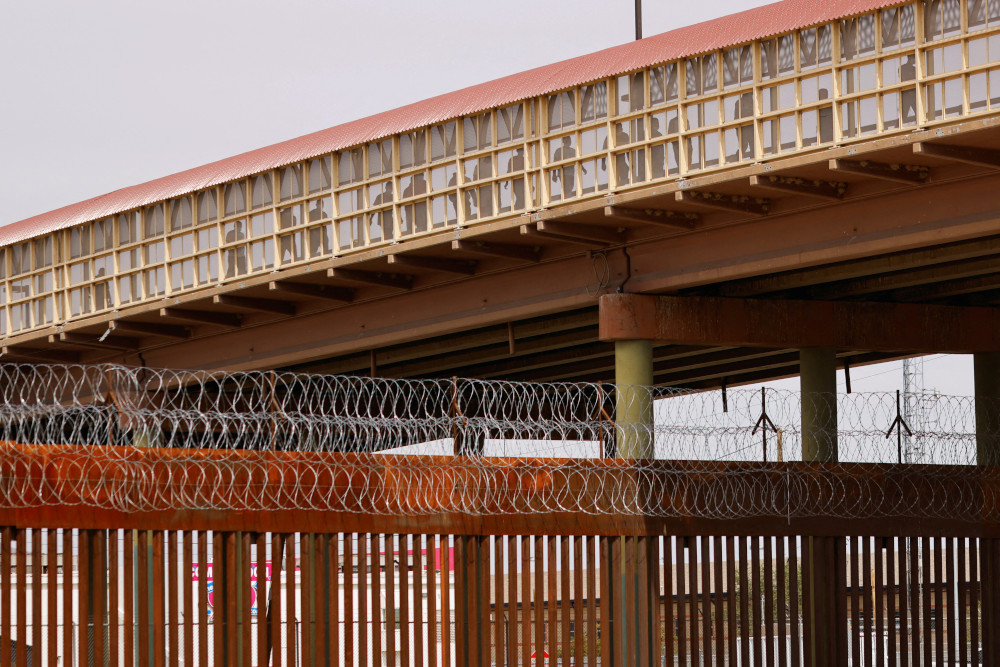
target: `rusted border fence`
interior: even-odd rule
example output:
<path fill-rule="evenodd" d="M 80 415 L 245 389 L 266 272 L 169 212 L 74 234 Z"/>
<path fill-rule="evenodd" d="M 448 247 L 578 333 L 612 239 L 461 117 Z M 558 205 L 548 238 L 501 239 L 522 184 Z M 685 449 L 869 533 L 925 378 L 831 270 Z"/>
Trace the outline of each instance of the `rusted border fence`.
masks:
<path fill-rule="evenodd" d="M 3 664 L 71 665 L 323 665 L 523 665 L 543 650 L 564 665 L 656 665 L 665 656 L 676 656 L 680 665 L 865 664 L 984 664 L 995 647 L 995 584 L 998 551 L 997 540 L 931 537 L 906 539 L 865 536 L 808 538 L 747 535 L 649 537 L 405 535 L 102 530 L 68 531 L 4 528 L 0 579 Z M 270 586 L 251 616 L 252 588 L 247 574 L 261 553 L 281 553 L 272 563 Z M 209 596 L 208 566 L 214 566 L 214 596 Z M 192 586 L 191 572 L 202 575 Z"/>
<path fill-rule="evenodd" d="M 759 517 L 755 519 L 658 518 L 557 513 L 517 514 L 405 516 L 311 511 L 269 512 L 200 510 L 138 513 L 94 508 L 95 498 L 59 498 L 59 503 L 6 510 L 0 535 L 0 665 L 40 665 L 234 665 L 389 664 L 442 666 L 530 664 L 532 654 L 548 652 L 551 664 L 659 666 L 663 656 L 675 656 L 681 665 L 850 664 L 997 664 L 1000 620 L 1000 528 L 982 499 L 995 497 L 993 475 L 983 475 L 981 497 L 983 521 L 930 521 L 901 516 L 853 519 Z M 38 456 L 45 475 L 74 475 L 72 449 L 20 447 L 22 457 Z M 269 560 L 271 576 L 254 614 L 252 572 Z M 871 465 L 869 487 L 890 496 L 895 486 L 883 466 Z M 521 461 L 530 474 L 506 478 L 530 493 L 549 482 L 530 475 L 531 464 Z M 774 464 L 730 463 L 747 475 L 773 476 Z M 147 492 L 156 493 L 187 475 L 150 478 Z M 818 478 L 833 475 L 820 464 L 787 463 L 788 468 L 808 466 Z M 931 503 L 941 476 L 928 475 L 923 486 Z M 927 466 L 896 469 L 919 482 Z M 609 474 L 625 474 L 611 462 L 594 461 Z M 441 495 L 455 491 L 442 477 Z M 110 484 L 115 470 L 110 460 L 106 472 Z M 341 483 L 352 483 L 348 464 Z"/>

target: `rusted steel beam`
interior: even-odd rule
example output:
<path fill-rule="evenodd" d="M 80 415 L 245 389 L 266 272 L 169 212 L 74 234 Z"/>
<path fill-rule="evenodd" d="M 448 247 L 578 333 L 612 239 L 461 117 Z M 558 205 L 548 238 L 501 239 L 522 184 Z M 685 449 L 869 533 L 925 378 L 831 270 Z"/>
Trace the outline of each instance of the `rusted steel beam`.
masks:
<path fill-rule="evenodd" d="M 843 198 L 847 190 L 847 184 L 843 182 L 835 182 L 801 178 L 789 176 L 765 175 L 755 175 L 750 177 L 750 186 L 786 194 L 807 196 L 817 198 L 838 200 Z"/>
<path fill-rule="evenodd" d="M 239 327 L 242 323 L 242 317 L 238 314 L 219 312 L 221 311 L 207 311 L 179 308 L 168 307 L 159 309 L 159 314 L 161 318 L 176 320 L 200 324 L 208 324 L 226 327 Z"/>
<path fill-rule="evenodd" d="M 964 303 L 975 302 L 985 297 L 987 299 L 995 298 L 995 292 L 1000 289 L 1000 273 L 955 279 L 929 285 L 902 288 L 888 292 L 885 296 L 891 301 L 901 301 L 918 300 L 924 302 L 929 302 L 955 298 Z"/>
<path fill-rule="evenodd" d="M 387 260 L 390 266 L 422 269 L 470 276 L 475 274 L 477 266 L 477 261 L 425 256 L 420 256 L 409 254 L 395 254 L 388 256 Z"/>
<path fill-rule="evenodd" d="M 858 280 L 871 280 L 873 276 L 885 275 L 886 282 L 899 275 L 911 275 L 917 271 L 937 271 L 948 272 L 947 278 L 956 277 L 952 272 L 958 267 L 967 267 L 969 261 L 989 261 L 1000 253 L 1000 239 L 986 238 L 950 244 L 930 249 L 925 248 L 853 261 L 771 274 L 733 282 L 720 286 L 718 295 L 732 297 L 751 297 L 766 294 L 778 294 L 790 290 L 800 290 L 828 283 L 841 283 Z M 900 287 L 899 283 L 893 283 L 884 289 Z M 888 300 L 899 301 L 908 300 L 901 297 Z M 932 283 L 946 278 L 939 275 Z M 962 275 L 977 275 L 973 272 Z"/>
<path fill-rule="evenodd" d="M 344 282 L 369 286 L 388 287 L 404 290 L 409 290 L 413 287 L 414 276 L 407 274 L 374 272 L 344 268 L 331 268 L 327 270 L 327 278 Z"/>
<path fill-rule="evenodd" d="M 981 166 L 985 166 L 993 168 L 1000 168 L 1000 150 L 989 148 L 946 144 L 919 142 L 912 145 L 913 152 L 917 155 L 941 158 Z"/>
<path fill-rule="evenodd" d="M 596 354 L 613 354 L 613 345 L 598 343 L 596 327 L 580 329 L 520 340 L 515 337 L 514 352 L 511 352 L 511 339 L 468 350 L 454 348 L 449 345 L 449 354 L 442 358 L 434 358 L 393 365 L 386 364 L 379 354 L 379 369 L 383 377 L 428 377 L 435 373 L 453 376 L 483 378 L 546 367 L 552 363 L 570 359 L 579 359 L 582 353 L 581 346 L 587 346 L 585 352 L 595 352 L 589 348 L 596 348 Z"/>
<path fill-rule="evenodd" d="M 928 179 L 929 170 L 925 165 L 888 164 L 866 160 L 831 159 L 828 164 L 830 171 L 861 175 L 866 177 L 887 180 L 909 184 L 922 184 Z"/>
<path fill-rule="evenodd" d="M 3 361 L 15 362 L 38 363 L 48 362 L 72 364 L 79 363 L 81 359 L 79 352 L 68 350 L 59 350 L 47 348 L 42 348 L 14 346 L 1 346 L 0 351 L 0 357 L 3 357 Z"/>
<path fill-rule="evenodd" d="M 1000 497 L 1000 480 L 981 468 L 852 463 L 849 471 L 838 464 L 681 461 L 649 461 L 639 470 L 630 462 L 603 459 L 574 461 L 574 475 L 562 476 L 552 471 L 564 462 L 558 459 L 512 459 L 464 460 L 451 457 L 384 456 L 376 466 L 370 456 L 335 453 L 14 445 L 0 445 L 0 475 L 8 479 L 32 478 L 42 492 L 33 497 L 32 505 L 6 509 L 7 524 L 19 528 L 46 528 L 306 532 L 358 532 L 478 535 L 503 534 L 575 535 L 733 534 L 751 532 L 776 535 L 921 534 L 1000 537 L 999 510 L 984 499 Z M 770 516 L 709 520 L 699 508 L 717 493 L 725 493 L 734 475 L 769 497 L 783 498 L 791 474 L 807 498 L 801 516 L 850 517 L 857 497 L 883 498 L 879 518 L 787 518 Z M 111 510 L 113 492 L 121 502 L 137 503 L 140 485 L 144 497 L 164 499 L 184 495 L 186 485 L 198 483 L 206 469 L 199 460 L 212 461 L 212 469 L 226 478 L 217 483 L 218 495 L 209 501 L 233 510 L 185 509 L 168 504 L 158 511 Z M 614 508 L 612 494 L 629 487 L 669 517 L 547 511 L 545 497 L 554 493 L 578 496 L 584 506 Z M 954 511 L 967 517 L 969 502 L 981 505 L 981 519 L 931 520 L 919 515 L 895 515 L 893 507 L 921 506 L 917 498 L 948 498 L 949 480 L 961 479 L 962 506 Z M 243 506 L 227 489 L 266 488 L 270 491 L 265 498 L 255 493 L 253 506 Z M 451 512 L 454 492 L 469 493 L 468 505 L 486 508 L 479 514 Z M 344 498 L 357 498 L 357 506 L 345 505 L 343 511 L 290 509 L 327 506 L 333 493 Z M 404 506 L 426 508 L 420 515 L 400 515 L 398 499 L 404 497 Z M 832 485 L 845 490 L 840 500 L 832 500 L 821 492 Z M 141 469 L 141 485 L 134 482 L 137 476 L 130 466 Z M 424 484 L 413 482 L 422 478 L 434 481 Z"/>
<path fill-rule="evenodd" d="M 221 294 L 213 296 L 213 303 L 216 305 L 237 308 L 243 310 L 248 310 L 292 316 L 296 313 L 295 304 L 284 300 L 265 298 L 249 297 L 226 294 Z"/>
<path fill-rule="evenodd" d="M 994 285 L 1000 280 L 995 272 L 1000 268 L 1000 259 L 996 254 L 971 259 L 891 271 L 881 275 L 838 281 L 825 285 L 820 285 L 807 288 L 799 294 L 798 298 L 836 300 L 846 298 L 857 298 L 863 295 L 882 293 L 878 301 L 913 301 L 927 303 L 943 297 L 935 296 L 940 288 L 947 289 L 948 281 L 971 278 L 992 278 Z M 990 289 L 988 281 L 985 285 L 973 286 L 971 290 Z M 945 291 L 945 299 L 949 294 Z"/>
<path fill-rule="evenodd" d="M 697 227 L 701 219 L 701 215 L 694 213 L 683 213 L 675 211 L 660 209 L 649 209 L 629 208 L 611 205 L 604 208 L 604 216 L 610 220 L 632 222 L 649 225 L 675 227 L 686 229 L 693 229 Z"/>
<path fill-rule="evenodd" d="M 130 334 L 150 335 L 178 339 L 187 339 L 191 337 L 191 333 L 190 328 L 184 326 L 126 320 L 112 320 L 108 325 L 110 330 Z"/>
<path fill-rule="evenodd" d="M 114 349 L 128 351 L 139 350 L 140 342 L 138 338 L 118 336 L 110 336 L 101 341 L 98 336 L 71 332 L 63 332 L 58 335 L 51 335 L 47 338 L 50 344 L 66 344 L 105 350 Z"/>
<path fill-rule="evenodd" d="M 309 283 L 303 283 L 287 281 L 273 281 L 268 284 L 270 292 L 341 302 L 349 302 L 354 299 L 355 293 L 352 289 Z"/>
<path fill-rule="evenodd" d="M 555 220 L 542 220 L 537 222 L 535 226 L 527 225 L 521 226 L 520 233 L 524 236 L 536 236 L 578 244 L 603 246 L 618 243 L 624 240 L 624 234 L 621 230 L 601 226 L 586 224 L 579 224 Z"/>
<path fill-rule="evenodd" d="M 453 240 L 451 244 L 452 250 L 473 254 L 507 259 L 537 262 L 540 258 L 541 253 L 538 247 L 516 244 L 480 241 L 473 241 Z"/>
<path fill-rule="evenodd" d="M 686 203 L 704 207 L 738 213 L 750 214 L 756 216 L 763 216 L 768 214 L 771 206 L 769 199 L 694 190 L 683 190 L 675 193 L 675 200 L 679 203 Z"/>
<path fill-rule="evenodd" d="M 828 346 L 840 349 L 885 352 L 968 353 L 1000 350 L 1000 309 L 995 308 L 934 305 L 785 300 L 762 300 L 709 297 L 684 297 L 631 294 L 610 294 L 600 297 L 600 339 L 604 341 L 633 340 L 640 339 L 680 345 L 714 345 L 780 348 Z"/>

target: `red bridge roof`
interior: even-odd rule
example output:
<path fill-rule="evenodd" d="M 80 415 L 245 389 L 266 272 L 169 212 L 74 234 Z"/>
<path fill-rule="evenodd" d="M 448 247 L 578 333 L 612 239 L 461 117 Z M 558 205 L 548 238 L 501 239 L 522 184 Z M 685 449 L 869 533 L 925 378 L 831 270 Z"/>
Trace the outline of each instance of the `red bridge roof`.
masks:
<path fill-rule="evenodd" d="M 899 0 L 786 0 L 755 8 L 469 87 L 174 174 L 116 191 L 0 227 L 0 245 L 9 245 L 40 235 L 320 155 L 403 132 L 657 64 L 744 43 L 862 13 L 904 3 Z"/>

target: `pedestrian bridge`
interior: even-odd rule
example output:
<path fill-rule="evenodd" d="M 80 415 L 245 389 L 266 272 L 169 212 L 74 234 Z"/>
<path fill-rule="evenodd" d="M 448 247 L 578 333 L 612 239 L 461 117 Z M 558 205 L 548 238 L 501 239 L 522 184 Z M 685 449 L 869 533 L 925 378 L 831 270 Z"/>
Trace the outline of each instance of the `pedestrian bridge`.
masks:
<path fill-rule="evenodd" d="M 192 363 L 210 368 L 229 332 L 331 312 L 322 328 L 380 302 L 386 312 L 424 311 L 425 303 L 397 299 L 429 287 L 443 303 L 453 298 L 437 288 L 481 278 L 493 283 L 468 288 L 492 303 L 512 290 L 495 276 L 567 289 L 536 269 L 546 265 L 563 276 L 579 270 L 555 263 L 586 253 L 591 292 L 611 288 L 644 269 L 630 288 L 662 292 L 789 268 L 929 245 L 931 239 L 898 238 L 852 255 L 848 250 L 808 259 L 801 248 L 787 249 L 794 262 L 777 261 L 775 248 L 807 219 L 854 217 L 859 206 L 905 212 L 927 211 L 928 186 L 977 181 L 1000 165 L 996 110 L 1000 102 L 1000 4 L 983 0 L 943 0 L 810 3 L 790 0 L 497 80 L 122 190 L 0 228 L 0 337 L 5 355 L 14 360 L 97 361 L 169 347 L 162 366 L 189 340 L 215 341 Z M 227 367 L 273 366 L 347 354 L 335 371 L 357 371 L 381 366 L 373 343 L 356 343 L 336 347 L 301 341 L 296 351 L 261 352 L 273 336 L 234 347 L 255 349 L 224 360 Z M 691 243 L 756 252 L 755 259 L 718 257 L 713 265 L 733 266 L 732 271 L 707 271 L 705 258 L 682 279 L 670 280 L 641 264 L 637 248 L 684 257 Z M 460 325 L 413 328 L 412 338 L 570 310 L 585 304 L 581 298 L 516 307 Z M 964 229 L 932 238 L 936 244 L 985 236 Z M 935 201 L 976 199 L 958 190 L 933 194 Z M 541 376 L 579 379 L 586 373 L 543 371 Z M 735 226 L 744 231 L 740 239 L 710 235 Z M 399 374 L 445 372 L 444 368 L 400 368 Z M 382 345 L 408 341 L 399 331 L 381 338 Z M 696 374 L 663 382 L 696 382 L 709 376 Z M 845 231 L 839 229 L 830 236 L 842 247 Z M 989 273 L 964 270 L 963 279 Z M 519 332 L 509 331 L 512 352 Z M 817 249 L 818 237 L 801 243 Z"/>

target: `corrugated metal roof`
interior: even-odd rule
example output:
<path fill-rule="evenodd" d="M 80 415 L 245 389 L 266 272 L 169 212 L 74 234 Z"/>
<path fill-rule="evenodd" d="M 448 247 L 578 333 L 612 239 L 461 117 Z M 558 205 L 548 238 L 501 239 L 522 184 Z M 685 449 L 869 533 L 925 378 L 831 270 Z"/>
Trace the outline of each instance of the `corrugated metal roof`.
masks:
<path fill-rule="evenodd" d="M 432 124 L 672 60 L 747 42 L 902 3 L 901 0 L 787 0 L 708 21 L 477 85 L 415 103 L 120 190 L 0 227 L 0 245 L 8 245 L 64 228 L 184 194 L 294 162 Z"/>

